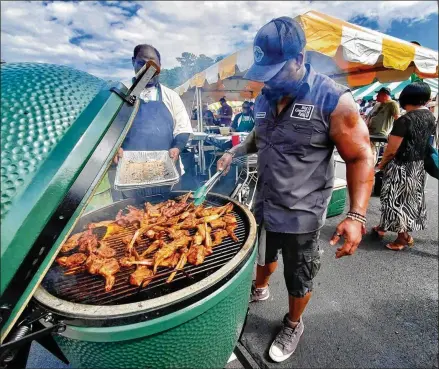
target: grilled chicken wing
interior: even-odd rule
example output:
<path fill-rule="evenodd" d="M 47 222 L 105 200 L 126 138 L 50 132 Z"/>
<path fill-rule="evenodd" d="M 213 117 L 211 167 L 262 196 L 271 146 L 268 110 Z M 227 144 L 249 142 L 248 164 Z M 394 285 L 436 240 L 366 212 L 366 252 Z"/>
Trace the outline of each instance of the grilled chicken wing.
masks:
<path fill-rule="evenodd" d="M 66 253 L 74 249 L 79 246 L 79 240 L 82 236 L 84 232 L 81 232 L 70 236 L 67 240 L 63 245 L 60 250 L 62 253 Z"/>
<path fill-rule="evenodd" d="M 73 255 L 60 257 L 56 259 L 56 262 L 60 265 L 67 268 L 73 268 L 81 265 L 84 264 L 87 259 L 87 256 L 83 253 L 74 253 Z"/>

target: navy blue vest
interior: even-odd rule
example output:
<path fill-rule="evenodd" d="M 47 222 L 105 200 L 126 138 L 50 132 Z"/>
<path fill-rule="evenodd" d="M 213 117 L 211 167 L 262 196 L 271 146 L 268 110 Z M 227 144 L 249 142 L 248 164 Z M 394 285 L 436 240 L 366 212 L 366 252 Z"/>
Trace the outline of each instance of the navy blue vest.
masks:
<path fill-rule="evenodd" d="M 323 226 L 326 216 L 326 210 L 331 196 L 334 179 L 333 151 L 334 145 L 329 136 L 331 114 L 334 110 L 341 95 L 350 90 L 336 83 L 328 77 L 315 72 L 311 66 L 306 64 L 307 72 L 297 97 L 280 115 L 276 117 L 276 106 L 272 106 L 262 93 L 256 100 L 254 109 L 255 121 L 256 143 L 258 150 L 258 178 L 255 213 L 259 225 L 263 223 L 268 231 L 284 233 L 307 233 L 317 230 Z"/>

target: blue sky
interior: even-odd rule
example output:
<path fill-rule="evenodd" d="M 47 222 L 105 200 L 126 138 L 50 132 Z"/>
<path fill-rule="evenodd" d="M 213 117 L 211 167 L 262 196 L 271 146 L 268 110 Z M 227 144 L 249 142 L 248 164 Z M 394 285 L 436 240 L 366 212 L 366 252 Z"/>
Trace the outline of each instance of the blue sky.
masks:
<path fill-rule="evenodd" d="M 252 43 L 254 36 L 259 28 L 274 17 L 287 15 L 292 17 L 310 10 L 315 10 L 410 41 L 415 40 L 427 47 L 438 50 L 438 10 L 436 1 L 333 1 L 229 2 L 225 1 L 201 2 L 83 1 L 43 1 L 1 1 L 1 58 L 9 62 L 25 61 L 66 64 L 103 78 L 115 80 L 128 80 L 132 74 L 131 59 L 133 47 L 139 43 L 151 43 L 161 51 L 163 68 L 171 68 L 177 64 L 176 57 L 185 51 L 214 57 L 229 54 Z"/>

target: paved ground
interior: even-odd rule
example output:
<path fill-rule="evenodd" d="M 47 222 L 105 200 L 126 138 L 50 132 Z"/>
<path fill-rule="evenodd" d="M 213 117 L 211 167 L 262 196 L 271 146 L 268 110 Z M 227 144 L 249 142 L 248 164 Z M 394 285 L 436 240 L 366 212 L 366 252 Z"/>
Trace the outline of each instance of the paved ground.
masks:
<path fill-rule="evenodd" d="M 393 237 L 389 234 L 384 241 L 377 241 L 368 234 L 354 256 L 336 260 L 334 256 L 334 248 L 329 245 L 328 241 L 342 216 L 329 219 L 321 234 L 320 248 L 324 250 L 321 270 L 316 278 L 314 295 L 304 316 L 305 331 L 295 354 L 281 365 L 271 362 L 268 356 L 268 349 L 280 326 L 280 321 L 288 308 L 286 290 L 280 269 L 273 275 L 270 287 L 272 296 L 269 301 L 251 305 L 242 343 L 261 367 L 316 368 L 345 368 L 349 367 L 374 368 L 429 368 L 438 367 L 438 182 L 430 178 L 427 184 L 426 194 L 428 201 L 428 230 L 414 234 L 415 245 L 413 249 L 401 252 L 388 251 L 384 246 Z M 376 225 L 379 219 L 379 198 L 373 197 L 368 212 L 368 226 Z M 343 175 L 343 166 L 339 175 Z"/>
<path fill-rule="evenodd" d="M 268 348 L 279 328 L 281 320 L 287 309 L 287 296 L 280 267 L 273 277 L 270 286 L 272 297 L 268 302 L 250 305 L 250 313 L 242 342 L 260 367 L 335 368 L 360 367 L 365 368 L 438 368 L 438 182 L 430 178 L 426 190 L 429 211 L 428 230 L 414 234 L 415 245 L 413 249 L 401 252 L 395 252 L 385 249 L 384 244 L 392 239 L 390 234 L 385 241 L 377 241 L 367 234 L 362 244 L 354 256 L 336 260 L 334 256 L 334 249 L 327 243 L 341 217 L 330 218 L 322 231 L 320 245 L 324 252 L 322 256 L 322 267 L 315 281 L 315 292 L 304 317 L 305 331 L 296 353 L 287 361 L 279 365 L 269 361 Z M 27 368 L 61 368 L 66 367 L 41 348 L 34 345 Z M 369 228 L 379 221 L 379 198 L 372 198 L 368 216 Z M 234 361 L 227 367 L 240 368 L 239 362 Z M 339 165 L 338 175 L 344 177 L 344 167 Z"/>

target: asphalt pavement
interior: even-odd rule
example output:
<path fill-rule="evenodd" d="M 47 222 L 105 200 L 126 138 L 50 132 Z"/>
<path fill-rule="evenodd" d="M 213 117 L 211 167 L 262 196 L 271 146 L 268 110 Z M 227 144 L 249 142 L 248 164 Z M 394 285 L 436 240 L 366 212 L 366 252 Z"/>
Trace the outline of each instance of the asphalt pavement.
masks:
<path fill-rule="evenodd" d="M 280 328 L 281 320 L 288 308 L 287 295 L 282 273 L 282 262 L 280 257 L 279 269 L 272 277 L 270 285 L 271 296 L 268 301 L 251 304 L 248 318 L 241 342 L 256 363 L 263 368 L 438 368 L 438 182 L 429 177 L 426 189 L 428 213 L 428 228 L 424 231 L 414 233 L 415 245 L 412 249 L 396 252 L 385 249 L 385 243 L 394 239 L 394 235 L 388 234 L 383 241 L 375 239 L 368 232 L 355 255 L 335 260 L 335 247 L 331 247 L 328 241 L 338 223 L 344 216 L 329 218 L 321 233 L 322 266 L 316 278 L 313 296 L 303 318 L 305 330 L 295 354 L 288 360 L 280 364 L 273 363 L 268 356 L 269 346 Z M 34 344 L 27 368 L 67 368 L 38 345 Z M 367 216 L 369 229 L 378 223 L 380 214 L 379 198 L 372 197 Z M 337 170 L 338 176 L 344 178 L 345 166 L 339 165 Z M 239 362 L 233 361 L 227 367 L 242 368 Z"/>
<path fill-rule="evenodd" d="M 288 360 L 280 364 L 272 362 L 268 355 L 269 348 L 280 327 L 282 318 L 288 309 L 287 292 L 283 278 L 281 261 L 270 283 L 271 298 L 267 301 L 251 304 L 249 316 L 241 342 L 261 368 L 429 368 L 438 367 L 438 182 L 429 177 L 426 188 L 428 215 L 428 229 L 413 233 L 415 243 L 414 248 L 398 252 L 386 249 L 385 244 L 395 238 L 395 234 L 389 234 L 381 241 L 376 239 L 369 233 L 365 235 L 362 244 L 353 256 L 335 259 L 335 247 L 330 246 L 328 242 L 338 223 L 343 219 L 343 215 L 328 219 L 320 238 L 320 247 L 323 251 L 321 268 L 316 278 L 313 296 L 303 317 L 305 329 L 297 350 Z M 379 223 L 380 211 L 379 197 L 372 197 L 367 215 L 368 229 Z M 337 172 L 344 179 L 344 165 L 339 165 Z"/>

